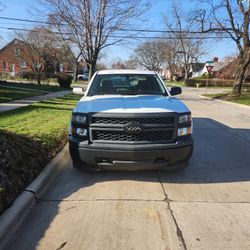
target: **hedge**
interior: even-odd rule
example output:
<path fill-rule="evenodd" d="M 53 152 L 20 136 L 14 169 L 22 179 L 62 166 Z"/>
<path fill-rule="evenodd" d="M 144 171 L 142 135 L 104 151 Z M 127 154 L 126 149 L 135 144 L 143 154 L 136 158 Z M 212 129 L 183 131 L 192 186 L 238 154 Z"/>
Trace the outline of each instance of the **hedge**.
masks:
<path fill-rule="evenodd" d="M 57 81 L 60 87 L 63 88 L 70 88 L 70 86 L 72 83 L 73 77 L 70 75 L 68 75 L 63 73 L 59 73 L 55 76 L 57 77 Z"/>
<path fill-rule="evenodd" d="M 209 80 L 203 79 L 185 79 L 184 84 L 185 82 L 185 86 L 192 87 L 198 87 L 196 86 L 202 87 L 206 86 L 208 80 L 208 86 L 211 87 L 233 87 L 234 81 L 235 80 L 231 80 L 215 79 L 207 79 Z"/>

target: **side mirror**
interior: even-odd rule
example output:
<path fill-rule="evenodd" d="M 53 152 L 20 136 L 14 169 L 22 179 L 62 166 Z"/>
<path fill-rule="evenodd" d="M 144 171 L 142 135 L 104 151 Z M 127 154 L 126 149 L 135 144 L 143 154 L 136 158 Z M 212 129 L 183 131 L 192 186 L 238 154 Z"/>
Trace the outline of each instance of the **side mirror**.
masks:
<path fill-rule="evenodd" d="M 170 93 L 172 96 L 182 94 L 182 89 L 179 87 L 172 87 L 170 91 Z"/>
<path fill-rule="evenodd" d="M 80 87 L 74 87 L 73 90 L 73 94 L 80 95 L 84 95 L 85 93 L 84 88 Z"/>

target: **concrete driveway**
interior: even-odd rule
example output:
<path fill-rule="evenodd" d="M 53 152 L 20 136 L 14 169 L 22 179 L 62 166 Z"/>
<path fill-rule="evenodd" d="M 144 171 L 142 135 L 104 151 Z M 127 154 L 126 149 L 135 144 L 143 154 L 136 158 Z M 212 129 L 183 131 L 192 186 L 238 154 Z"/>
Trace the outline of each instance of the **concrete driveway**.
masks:
<path fill-rule="evenodd" d="M 198 98 L 199 90 L 184 88 L 183 100 L 193 110 L 195 149 L 189 168 L 183 171 L 175 173 L 169 173 L 162 171 L 136 172 L 114 172 L 84 173 L 72 168 L 70 159 L 66 162 L 63 170 L 56 178 L 32 210 L 25 221 L 16 233 L 7 249 L 54 249 L 150 249 L 198 249 L 250 249 L 250 113 L 248 109 Z"/>

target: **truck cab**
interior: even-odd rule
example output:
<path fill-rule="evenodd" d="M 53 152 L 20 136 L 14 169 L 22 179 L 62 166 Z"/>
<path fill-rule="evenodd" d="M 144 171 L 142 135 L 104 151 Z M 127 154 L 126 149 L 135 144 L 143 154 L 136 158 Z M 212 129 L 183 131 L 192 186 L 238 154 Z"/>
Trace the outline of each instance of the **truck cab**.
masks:
<path fill-rule="evenodd" d="M 135 170 L 156 169 L 175 170 L 183 168 L 187 166 L 193 151 L 192 124 L 191 112 L 182 102 L 173 96 L 181 93 L 180 87 L 173 87 L 170 91 L 166 86 L 161 78 L 157 73 L 149 71 L 125 70 L 106 70 L 95 73 L 90 82 L 84 95 L 78 103 L 72 113 L 69 129 L 69 147 L 74 167 L 80 168 L 86 170 Z"/>

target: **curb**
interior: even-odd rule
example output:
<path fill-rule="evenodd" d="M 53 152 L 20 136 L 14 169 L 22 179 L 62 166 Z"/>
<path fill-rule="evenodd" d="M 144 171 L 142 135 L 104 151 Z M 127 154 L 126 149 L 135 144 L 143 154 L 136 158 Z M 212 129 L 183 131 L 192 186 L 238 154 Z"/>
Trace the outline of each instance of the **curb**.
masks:
<path fill-rule="evenodd" d="M 11 207 L 4 211 L 4 212 L 0 217 L 0 249 L 3 249 L 6 244 L 10 240 L 17 229 L 19 227 L 35 204 L 36 204 L 38 195 L 40 195 L 45 191 L 49 184 L 59 172 L 64 167 L 68 160 L 68 143 L 47 165 L 43 170 L 24 191 L 18 196 L 14 202 Z"/>
<path fill-rule="evenodd" d="M 215 99 L 213 98 L 201 95 L 198 95 L 199 97 L 204 99 L 211 100 L 216 102 L 229 104 L 234 106 L 241 107 L 246 109 L 250 109 L 250 106 L 249 106 L 242 104 L 235 103 L 227 101 Z"/>

